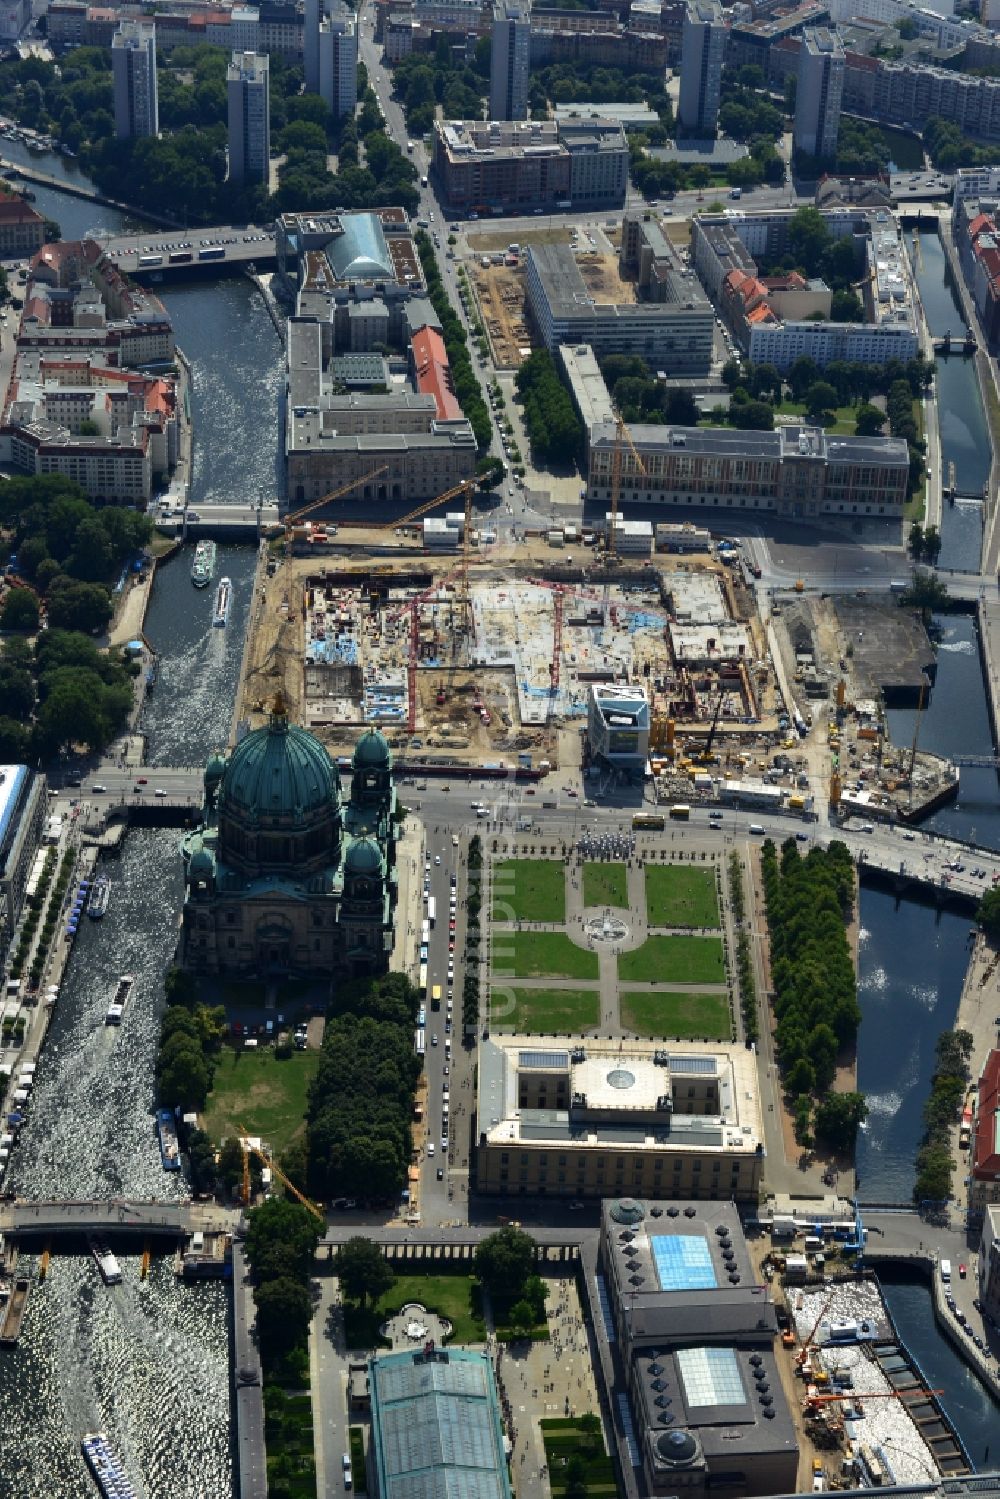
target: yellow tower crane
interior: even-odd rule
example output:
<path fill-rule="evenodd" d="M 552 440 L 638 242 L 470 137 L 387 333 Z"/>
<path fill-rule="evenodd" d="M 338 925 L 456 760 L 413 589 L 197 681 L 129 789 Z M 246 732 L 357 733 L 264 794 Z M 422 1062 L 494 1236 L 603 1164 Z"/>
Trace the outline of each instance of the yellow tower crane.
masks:
<path fill-rule="evenodd" d="M 628 427 L 620 412 L 616 411 L 616 433 L 612 459 L 611 505 L 609 528 L 606 552 L 606 559 L 609 563 L 615 558 L 617 546 L 617 529 L 624 451 L 624 444 L 627 443 L 640 473 L 645 477 L 647 473 L 644 463 L 637 450 Z"/>
<path fill-rule="evenodd" d="M 322 1210 L 295 1186 L 263 1147 L 252 1142 L 244 1126 L 238 1125 L 240 1131 L 239 1142 L 242 1154 L 243 1168 L 242 1199 L 245 1207 L 250 1205 L 250 1154 L 256 1155 L 298 1201 L 316 1216 L 325 1226 L 326 1218 Z"/>

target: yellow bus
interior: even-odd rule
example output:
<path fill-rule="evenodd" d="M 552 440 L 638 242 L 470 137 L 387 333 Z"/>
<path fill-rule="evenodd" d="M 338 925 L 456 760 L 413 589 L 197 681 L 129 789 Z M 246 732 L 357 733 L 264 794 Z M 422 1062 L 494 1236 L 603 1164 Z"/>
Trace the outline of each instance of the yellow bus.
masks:
<path fill-rule="evenodd" d="M 432 1009 L 436 1010 L 440 1009 L 442 994 L 442 989 L 440 985 L 433 985 L 432 990 L 431 999 Z"/>
<path fill-rule="evenodd" d="M 633 814 L 632 823 L 633 829 L 663 830 L 665 826 L 665 819 L 662 814 L 642 813 Z"/>
<path fill-rule="evenodd" d="M 669 810 L 669 815 L 672 820 L 689 820 L 690 814 L 690 808 L 688 804 L 673 804 Z"/>

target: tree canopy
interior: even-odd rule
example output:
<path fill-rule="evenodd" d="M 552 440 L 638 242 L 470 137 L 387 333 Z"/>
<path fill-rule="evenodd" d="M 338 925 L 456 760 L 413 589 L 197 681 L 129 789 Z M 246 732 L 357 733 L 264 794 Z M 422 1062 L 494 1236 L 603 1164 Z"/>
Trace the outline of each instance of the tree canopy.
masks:
<path fill-rule="evenodd" d="M 393 1286 L 395 1278 L 392 1268 L 379 1246 L 373 1240 L 356 1235 L 340 1246 L 334 1258 L 334 1269 L 346 1298 L 363 1306 L 375 1301 Z"/>
<path fill-rule="evenodd" d="M 322 1231 L 319 1221 L 310 1210 L 299 1204 L 282 1198 L 271 1197 L 248 1213 L 248 1228 L 245 1244 L 246 1256 L 256 1280 L 260 1282 L 288 1277 L 302 1281 L 311 1273 L 316 1245 Z"/>
<path fill-rule="evenodd" d="M 506 1225 L 482 1240 L 476 1249 L 474 1257 L 475 1273 L 485 1288 L 493 1295 L 503 1298 L 516 1298 L 522 1295 L 534 1269 L 536 1244 L 531 1236 L 513 1225 Z"/>

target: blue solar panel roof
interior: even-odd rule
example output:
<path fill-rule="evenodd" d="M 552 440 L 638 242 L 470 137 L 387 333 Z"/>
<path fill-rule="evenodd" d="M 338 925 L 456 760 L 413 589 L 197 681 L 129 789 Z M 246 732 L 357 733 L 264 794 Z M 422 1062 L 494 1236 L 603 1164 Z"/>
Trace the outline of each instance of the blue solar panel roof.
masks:
<path fill-rule="evenodd" d="M 651 1248 L 661 1289 L 669 1291 L 715 1289 L 718 1283 L 708 1244 L 703 1235 L 655 1235 L 650 1237 Z"/>

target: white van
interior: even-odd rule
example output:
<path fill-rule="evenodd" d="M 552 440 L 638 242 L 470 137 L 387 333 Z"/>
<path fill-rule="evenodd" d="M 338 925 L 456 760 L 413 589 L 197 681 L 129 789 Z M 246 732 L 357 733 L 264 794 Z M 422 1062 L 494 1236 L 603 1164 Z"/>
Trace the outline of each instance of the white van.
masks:
<path fill-rule="evenodd" d="M 939 1266 L 940 1276 L 943 1283 L 948 1284 L 951 1282 L 952 1275 L 950 1259 L 942 1259 Z"/>
<path fill-rule="evenodd" d="M 749 826 L 749 831 L 751 835 L 762 836 L 765 834 L 765 830 L 764 826 L 758 823 L 751 823 Z"/>

